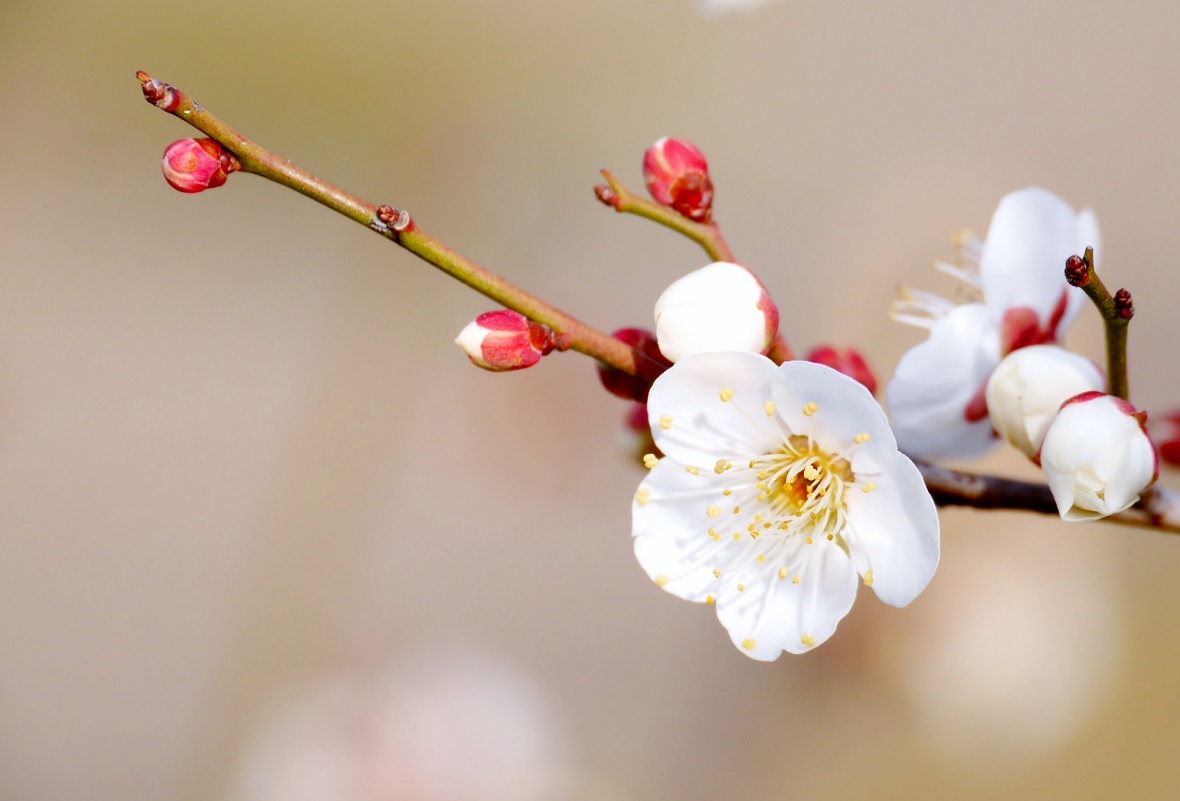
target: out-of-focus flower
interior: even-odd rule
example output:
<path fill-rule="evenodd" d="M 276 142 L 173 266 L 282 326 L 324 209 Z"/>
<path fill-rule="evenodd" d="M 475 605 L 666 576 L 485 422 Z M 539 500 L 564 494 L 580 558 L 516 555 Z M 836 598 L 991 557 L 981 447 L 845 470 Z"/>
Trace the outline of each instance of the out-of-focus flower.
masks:
<path fill-rule="evenodd" d="M 272 722 L 249 753 L 235 801 L 391 801 L 547 801 L 571 797 L 572 771 L 563 739 L 536 684 L 506 665 L 485 658 L 428 661 L 374 678 L 339 677 L 297 697 Z"/>
<path fill-rule="evenodd" d="M 1066 401 L 1049 427 L 1040 450 L 1039 459 L 1062 518 L 1068 521 L 1088 521 L 1117 513 L 1133 505 L 1139 498 L 1140 493 L 1158 478 L 1158 464 L 1155 449 L 1145 429 L 1146 414 L 1138 411 L 1125 400 L 1098 392 L 1085 392 Z"/>
<path fill-rule="evenodd" d="M 229 173 L 237 170 L 237 161 L 215 141 L 209 138 L 176 140 L 165 149 L 161 165 L 164 177 L 173 188 L 185 193 L 195 193 L 224 185 Z"/>
<path fill-rule="evenodd" d="M 870 393 L 875 395 L 877 387 L 876 377 L 864 358 L 859 351 L 851 347 L 839 349 L 827 345 L 814 347 L 803 359 L 825 365 L 859 382 L 868 389 Z"/>
<path fill-rule="evenodd" d="M 884 413 L 862 385 L 823 365 L 796 360 L 779 366 L 757 353 L 729 352 L 694 355 L 679 362 L 654 382 L 648 404 L 651 432 L 666 458 L 646 460 L 651 470 L 636 493 L 633 508 L 633 533 L 637 560 L 659 587 L 683 599 L 716 605 L 718 617 L 738 649 L 758 660 L 773 660 L 784 650 L 800 654 L 825 641 L 851 607 L 857 591 L 857 573 L 885 603 L 903 607 L 921 593 L 933 576 L 939 557 L 939 520 L 932 500 L 915 465 L 899 452 Z"/>
<path fill-rule="evenodd" d="M 713 199 L 713 188 L 705 157 L 695 146 L 685 140 L 663 137 L 645 151 L 643 165 L 645 183 L 654 200 L 660 204 L 671 208 L 688 218 L 698 222 L 709 222 Z"/>
<path fill-rule="evenodd" d="M 657 300 L 654 313 L 659 349 L 668 360 L 675 362 L 692 354 L 720 351 L 741 351 L 764 352 L 772 342 L 778 327 L 778 310 L 759 280 L 743 266 L 726 262 L 716 262 L 682 277 L 670 285 Z"/>
<path fill-rule="evenodd" d="M 932 759 L 946 760 L 945 769 L 962 775 L 1014 777 L 1039 768 L 1103 722 L 1125 697 L 1120 678 L 1138 661 L 1127 645 L 1135 628 L 1125 609 L 1128 593 L 1111 566 L 1119 560 L 1110 540 L 1095 537 L 1072 540 L 1065 549 L 1057 537 L 1030 536 L 1026 527 L 998 527 L 981 516 L 964 521 L 952 558 L 943 561 L 938 581 L 924 600 L 907 611 L 903 625 L 873 631 L 876 656 L 906 696 L 901 700 L 907 711 L 907 735 L 922 738 Z"/>
<path fill-rule="evenodd" d="M 522 369 L 532 366 L 553 349 L 553 344 L 550 330 L 544 326 L 529 320 L 517 312 L 509 310 L 499 310 L 481 314 L 461 331 L 455 341 L 465 352 L 473 364 L 490 371 L 505 371 Z"/>
<path fill-rule="evenodd" d="M 894 310 L 894 319 L 930 329 L 929 339 L 909 350 L 902 358 L 886 392 L 899 444 L 907 453 L 924 458 L 972 458 L 985 452 L 994 442 L 984 391 L 990 374 L 1005 355 L 1025 346 L 1057 342 L 1084 303 L 1084 293 L 1066 284 L 1062 270 L 1067 258 L 1089 246 L 1099 250 L 1099 235 L 1095 218 L 1089 210 L 1077 213 L 1059 197 L 1043 189 L 1031 188 L 1005 195 L 994 214 L 986 239 L 961 238 L 957 264 L 937 264 L 937 268 L 960 279 L 977 301 L 960 305 L 923 291 L 905 290 Z"/>
<path fill-rule="evenodd" d="M 1180 408 L 1164 414 L 1153 414 L 1148 425 L 1150 436 L 1157 445 L 1159 454 L 1163 461 L 1174 467 L 1180 466 Z"/>
<path fill-rule="evenodd" d="M 1105 384 L 1101 371 L 1087 359 L 1054 345 L 1037 345 L 1016 350 L 1004 358 L 988 380 L 986 392 L 987 405 L 991 424 L 998 434 L 1031 458 L 1035 456 L 1049 427 L 1065 400 L 1084 392 L 1103 391 Z"/>
<path fill-rule="evenodd" d="M 714 17 L 737 12 L 752 12 L 770 3 L 773 0 L 697 0 L 697 6 L 704 16 Z"/>

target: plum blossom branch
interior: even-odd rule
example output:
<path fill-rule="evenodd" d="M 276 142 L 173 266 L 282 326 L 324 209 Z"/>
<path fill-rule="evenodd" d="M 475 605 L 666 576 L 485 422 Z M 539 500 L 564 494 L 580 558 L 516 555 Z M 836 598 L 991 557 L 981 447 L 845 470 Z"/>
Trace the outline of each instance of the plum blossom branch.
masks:
<path fill-rule="evenodd" d="M 629 213 L 653 221 L 679 233 L 699 245 L 714 262 L 735 262 L 735 257 L 716 222 L 698 222 L 671 208 L 649 200 L 629 191 L 607 168 L 600 171 L 608 184 L 595 186 L 595 194 L 600 201 L 620 213 Z M 777 330 L 767 355 L 777 364 L 794 359 L 794 354 L 782 334 Z"/>
<path fill-rule="evenodd" d="M 674 210 L 639 196 L 629 190 L 607 169 L 600 171 L 607 182 L 606 186 L 597 186 L 594 193 L 602 203 L 621 213 L 629 213 L 654 221 L 679 233 L 701 246 L 713 261 L 724 262 L 734 262 L 734 256 L 716 223 L 694 221 Z"/>
<path fill-rule="evenodd" d="M 1026 511 L 1057 516 L 1059 511 L 1048 485 L 958 470 L 918 459 L 913 459 L 938 507 L 961 506 L 987 510 Z M 1161 487 L 1156 487 L 1131 509 L 1101 519 L 1101 521 L 1154 529 L 1169 533 L 1180 534 L 1180 495 Z"/>
<path fill-rule="evenodd" d="M 561 338 L 561 346 L 586 354 L 610 366 L 649 381 L 654 380 L 665 368 L 624 343 L 576 319 L 454 251 L 439 240 L 419 228 L 406 211 L 388 206 L 376 206 L 307 172 L 242 135 L 176 88 L 140 71 L 137 76 L 147 101 L 183 120 L 219 144 L 235 158 L 241 171 L 255 174 L 294 190 L 373 230 L 496 302 L 554 330 Z"/>
<path fill-rule="evenodd" d="M 575 350 L 650 384 L 667 367 L 627 344 L 581 322 L 459 254 L 418 227 L 407 211 L 386 205 L 376 206 L 315 176 L 248 139 L 174 87 L 141 72 L 136 73 L 147 101 L 183 120 L 225 149 L 229 171 L 251 172 L 296 191 L 378 233 L 493 300 L 553 330 L 555 347 Z M 937 505 L 1058 513 L 1051 493 L 1045 485 L 956 470 L 914 459 Z M 733 261 L 733 255 L 716 224 L 695 222 L 670 209 L 634 195 L 604 170 L 609 185 L 596 188 L 599 199 L 617 210 L 648 218 L 693 239 L 716 261 Z M 1094 274 L 1092 252 L 1087 250 L 1085 259 L 1076 257 L 1086 275 L 1080 284 L 1098 305 L 1107 324 L 1112 394 L 1126 396 L 1125 331 L 1133 310 L 1129 293 L 1122 289 L 1112 297 Z M 1180 495 L 1157 487 L 1133 508 L 1103 519 L 1180 534 Z M 794 358 L 780 334 L 770 348 L 769 357 L 780 363 Z"/>
<path fill-rule="evenodd" d="M 1127 289 L 1120 289 L 1112 295 L 1105 286 L 1094 267 L 1094 252 L 1092 247 L 1087 247 L 1083 256 L 1072 255 L 1066 262 L 1065 277 L 1071 285 L 1081 288 L 1094 304 L 1100 313 L 1104 322 L 1109 394 L 1129 401 L 1129 387 L 1127 373 L 1127 339 L 1129 324 L 1134 312 L 1131 296 Z"/>

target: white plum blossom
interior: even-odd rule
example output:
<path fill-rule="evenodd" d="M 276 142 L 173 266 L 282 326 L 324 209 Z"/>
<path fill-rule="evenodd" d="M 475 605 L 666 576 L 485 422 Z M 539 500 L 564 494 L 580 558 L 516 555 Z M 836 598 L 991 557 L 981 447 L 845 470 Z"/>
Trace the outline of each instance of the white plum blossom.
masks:
<path fill-rule="evenodd" d="M 716 262 L 682 277 L 670 285 L 656 301 L 654 313 L 658 346 L 665 357 L 673 362 L 696 353 L 720 351 L 743 351 L 762 352 L 770 345 L 777 331 L 779 318 L 777 309 L 760 281 L 746 267 L 728 262 Z"/>
<path fill-rule="evenodd" d="M 1046 434 L 1038 457 L 1062 519 L 1073 522 L 1098 519 L 1127 509 L 1139 499 L 1140 494 L 1159 477 L 1156 450 L 1145 429 L 1146 414 L 1138 411 L 1126 400 L 1097 392 L 1085 392 L 1064 402 Z"/>
<path fill-rule="evenodd" d="M 1006 356 L 992 374 L 987 384 L 986 397 L 990 421 L 998 434 L 1031 458 L 1035 456 L 1049 427 L 1062 404 L 1068 399 L 1084 392 L 1104 390 L 1105 382 L 1100 370 L 1086 358 L 1055 345 L 1037 345 L 1019 349 Z"/>
<path fill-rule="evenodd" d="M 1085 300 L 1083 292 L 1067 284 L 1062 273 L 1068 257 L 1094 246 L 1096 264 L 1100 238 L 1094 214 L 1087 209 L 1077 214 L 1063 199 L 1044 189 L 1030 188 L 1005 195 L 995 212 L 985 240 L 961 237 L 956 264 L 938 263 L 936 267 L 964 282 L 970 302 L 957 304 L 926 292 L 903 289 L 901 301 L 895 305 L 894 319 L 930 329 L 929 338 L 904 354 L 886 392 L 898 442 L 905 452 L 920 458 L 972 458 L 980 455 L 996 442 L 988 417 L 985 389 L 988 378 L 1004 356 L 1028 345 L 1054 343 L 1062 337 Z"/>
<path fill-rule="evenodd" d="M 777 366 L 762 355 L 742 351 L 699 354 L 681 360 L 654 382 L 647 405 L 654 441 L 665 457 L 646 456 L 650 471 L 636 493 L 633 508 L 633 534 L 637 561 L 660 588 L 687 600 L 716 605 L 718 618 L 739 650 L 758 660 L 775 660 L 783 650 L 800 654 L 827 640 L 850 609 L 857 592 L 857 574 L 888 605 L 905 606 L 918 596 L 931 580 L 939 559 L 939 521 L 934 503 L 914 463 L 900 453 L 882 409 L 862 385 L 828 367 L 798 360 Z"/>

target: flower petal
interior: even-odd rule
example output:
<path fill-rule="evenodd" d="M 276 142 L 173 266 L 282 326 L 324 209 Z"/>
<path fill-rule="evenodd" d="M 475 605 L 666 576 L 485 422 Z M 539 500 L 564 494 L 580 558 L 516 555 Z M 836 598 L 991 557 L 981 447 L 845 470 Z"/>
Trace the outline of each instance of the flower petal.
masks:
<path fill-rule="evenodd" d="M 827 366 L 806 361 L 791 361 L 781 365 L 771 389 L 776 414 L 783 422 L 787 433 L 808 436 L 817 443 L 822 450 L 848 458 L 854 472 L 876 473 L 884 465 L 890 464 L 897 451 L 896 440 L 882 408 L 863 385 Z"/>
<path fill-rule="evenodd" d="M 1000 360 L 998 330 L 986 307 L 977 303 L 958 306 L 932 326 L 929 338 L 904 354 L 886 391 L 898 446 L 905 452 L 917 458 L 972 458 L 980 455 L 996 442 L 986 415 L 976 422 L 967 419 L 967 408 Z"/>
<path fill-rule="evenodd" d="M 875 479 L 873 491 L 852 493 L 848 501 L 848 523 L 842 533 L 853 564 L 863 577 L 871 569 L 871 588 L 884 603 L 900 607 L 908 604 L 923 591 L 933 576 L 940 557 L 940 526 L 936 507 L 919 471 L 905 455 L 897 454 L 895 463 Z"/>
<path fill-rule="evenodd" d="M 655 381 L 648 398 L 648 413 L 654 439 L 659 449 L 682 464 L 711 469 L 719 458 L 742 462 L 771 451 L 781 443 L 781 436 L 774 422 L 767 414 L 765 403 L 770 399 L 776 368 L 773 362 L 759 354 L 744 352 L 701 353 L 682 359 Z"/>
<path fill-rule="evenodd" d="M 641 485 L 633 505 L 632 530 L 636 557 L 651 579 L 672 594 L 690 601 L 701 602 L 720 592 L 715 569 L 728 573 L 732 565 L 755 559 L 749 553 L 750 539 L 734 540 L 733 533 L 744 531 L 753 511 L 735 515 L 733 510 L 744 504 L 752 510 L 753 487 L 744 487 L 728 474 L 719 476 L 710 469 L 690 474 L 681 463 L 666 457 L 655 465 Z M 724 489 L 730 489 L 733 495 L 723 496 Z"/>
<path fill-rule="evenodd" d="M 764 661 L 775 660 L 782 652 L 803 653 L 826 641 L 834 632 L 840 620 L 848 613 L 856 596 L 857 584 L 855 570 L 847 555 L 836 544 L 821 540 L 814 545 L 801 547 L 801 556 L 806 560 L 802 567 L 800 583 L 794 583 L 791 578 L 781 579 L 773 566 L 765 572 L 765 577 L 742 592 L 727 592 L 717 599 L 718 618 L 737 647 L 752 658 Z"/>
<path fill-rule="evenodd" d="M 1007 309 L 1024 306 L 1035 310 L 1043 326 L 1047 326 L 1063 294 L 1068 293 L 1067 307 L 1076 310 L 1083 292 L 1067 285 L 1063 276 L 1064 263 L 1069 256 L 1082 252 L 1087 245 L 1096 244 L 1096 227 L 1092 213 L 1084 220 L 1060 197 L 1044 189 L 1032 187 L 1009 194 L 1002 199 L 992 219 L 980 258 L 980 275 L 985 301 L 998 324 Z"/>

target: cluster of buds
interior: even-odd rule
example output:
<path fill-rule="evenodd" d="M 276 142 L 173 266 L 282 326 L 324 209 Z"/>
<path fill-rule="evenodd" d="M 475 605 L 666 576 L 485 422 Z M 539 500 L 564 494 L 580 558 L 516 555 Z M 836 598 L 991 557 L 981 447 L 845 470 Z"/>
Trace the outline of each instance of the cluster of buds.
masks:
<path fill-rule="evenodd" d="M 1084 358 L 1056 346 L 1042 345 L 1023 348 L 1006 356 L 987 382 L 986 394 L 989 417 L 996 432 L 1042 467 L 1062 518 L 1069 521 L 1093 520 L 1125 510 L 1139 500 L 1140 494 L 1158 478 L 1157 454 L 1145 428 L 1146 415 L 1124 400 L 1104 393 L 1105 380 L 1098 369 Z"/>
<path fill-rule="evenodd" d="M 229 174 L 241 168 L 238 161 L 215 141 L 207 138 L 197 139 L 176 140 L 166 148 L 162 161 L 162 173 L 169 185 L 183 193 L 195 193 L 224 185 Z"/>

